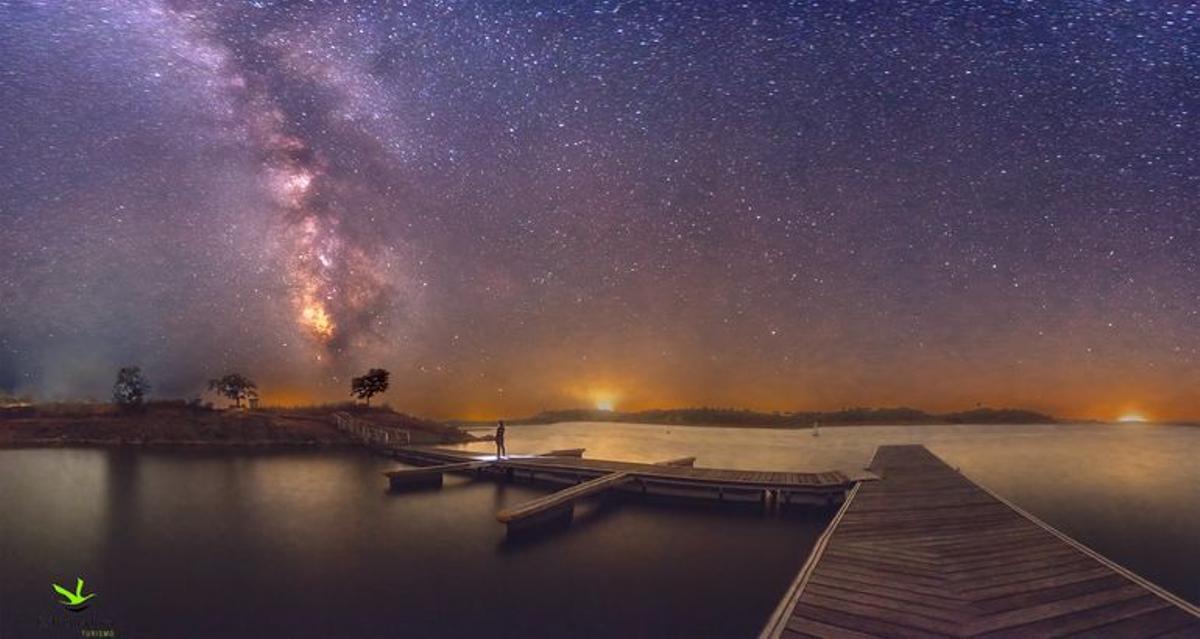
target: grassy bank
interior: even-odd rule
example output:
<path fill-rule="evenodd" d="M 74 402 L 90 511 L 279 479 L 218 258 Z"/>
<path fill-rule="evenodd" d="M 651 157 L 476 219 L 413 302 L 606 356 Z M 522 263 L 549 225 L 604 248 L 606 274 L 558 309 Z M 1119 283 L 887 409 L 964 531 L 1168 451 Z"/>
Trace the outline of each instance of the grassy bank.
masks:
<path fill-rule="evenodd" d="M 350 437 L 335 428 L 332 414 L 337 411 L 353 412 L 356 418 L 381 427 L 409 431 L 413 444 L 431 444 L 467 441 L 470 437 L 453 427 L 395 412 L 389 409 L 344 405 L 247 410 L 210 408 L 177 402 L 155 402 L 135 410 L 123 410 L 107 404 L 44 404 L 0 409 L 0 447 L 97 445 L 231 447 L 318 447 L 355 445 Z"/>

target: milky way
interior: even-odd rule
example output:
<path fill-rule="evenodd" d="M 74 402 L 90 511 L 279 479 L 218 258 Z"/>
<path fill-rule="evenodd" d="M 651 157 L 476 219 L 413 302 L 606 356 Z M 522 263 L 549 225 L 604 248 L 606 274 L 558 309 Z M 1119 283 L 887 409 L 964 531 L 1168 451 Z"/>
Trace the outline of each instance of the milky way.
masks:
<path fill-rule="evenodd" d="M 50 398 L 104 397 L 118 366 L 140 364 L 161 396 L 193 397 L 215 373 L 238 369 L 258 379 L 268 402 L 342 400 L 350 376 L 377 365 L 393 370 L 392 405 L 430 415 L 486 416 L 584 404 L 632 408 L 705 404 L 781 409 L 910 403 L 932 409 L 1018 404 L 1069 415 L 1109 417 L 1133 410 L 1164 418 L 1200 417 L 1200 59 L 1200 13 L 1188 2 L 1064 2 L 524 3 L 112 2 L 0 2 L 0 300 L 0 391 Z"/>

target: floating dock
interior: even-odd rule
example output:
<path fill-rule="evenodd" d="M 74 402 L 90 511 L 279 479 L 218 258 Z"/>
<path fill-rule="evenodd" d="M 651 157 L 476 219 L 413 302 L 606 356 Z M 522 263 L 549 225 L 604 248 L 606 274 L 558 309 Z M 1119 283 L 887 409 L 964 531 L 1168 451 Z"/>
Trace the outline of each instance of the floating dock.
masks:
<path fill-rule="evenodd" d="M 434 447 L 405 447 L 391 450 L 393 457 L 419 467 L 385 472 L 392 490 L 442 486 L 443 474 L 467 472 L 502 476 L 571 487 L 496 513 L 497 520 L 506 525 L 509 534 L 519 534 L 547 525 L 569 523 L 573 517 L 575 504 L 582 499 L 612 490 L 685 498 L 761 503 L 768 510 L 790 504 L 837 505 L 857 481 L 841 471 L 813 473 L 743 471 L 694 467 L 695 457 L 685 457 L 650 463 L 625 462 L 582 458 L 583 449 L 556 450 L 542 455 L 512 456 L 497 460 L 494 456 Z"/>
<path fill-rule="evenodd" d="M 653 463 L 640 463 L 582 458 L 580 449 L 533 456 L 512 456 L 497 460 L 493 456 L 459 450 L 420 446 L 393 449 L 391 453 L 396 459 L 418 466 L 436 466 L 488 462 L 484 467 L 465 467 L 461 469 L 558 485 L 573 485 L 594 480 L 615 473 L 627 473 L 628 480 L 610 488 L 645 494 L 724 501 L 759 502 L 770 505 L 781 504 L 835 505 L 841 503 L 847 492 L 866 474 L 854 475 L 840 471 L 810 473 L 731 470 L 693 467 L 695 458 L 682 458 Z M 571 452 L 572 456 L 558 456 L 556 453 Z"/>
<path fill-rule="evenodd" d="M 922 446 L 880 446 L 870 467 L 882 480 L 860 483 L 851 491 L 761 634 L 762 639 L 814 637 L 1040 637 L 1077 635 L 1091 637 L 1200 637 L 1200 610 L 1108 560 L 960 474 Z"/>

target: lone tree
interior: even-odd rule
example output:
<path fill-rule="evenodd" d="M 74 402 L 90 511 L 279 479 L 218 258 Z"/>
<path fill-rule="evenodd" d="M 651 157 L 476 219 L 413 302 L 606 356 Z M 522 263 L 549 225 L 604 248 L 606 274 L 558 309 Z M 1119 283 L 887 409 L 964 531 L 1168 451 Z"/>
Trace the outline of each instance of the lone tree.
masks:
<path fill-rule="evenodd" d="M 220 378 L 208 380 L 208 389 L 235 401 L 235 406 L 240 408 L 243 399 L 257 398 L 257 386 L 253 381 L 238 373 L 229 373 Z"/>
<path fill-rule="evenodd" d="M 370 398 L 375 395 L 384 392 L 388 389 L 390 372 L 384 369 L 370 369 L 364 376 L 352 378 L 351 387 L 351 394 L 360 399 L 365 399 L 368 406 L 370 405 Z"/>
<path fill-rule="evenodd" d="M 123 407 L 134 407 L 142 405 L 150 389 L 150 385 L 138 366 L 127 366 L 119 370 L 112 392 L 113 402 Z"/>

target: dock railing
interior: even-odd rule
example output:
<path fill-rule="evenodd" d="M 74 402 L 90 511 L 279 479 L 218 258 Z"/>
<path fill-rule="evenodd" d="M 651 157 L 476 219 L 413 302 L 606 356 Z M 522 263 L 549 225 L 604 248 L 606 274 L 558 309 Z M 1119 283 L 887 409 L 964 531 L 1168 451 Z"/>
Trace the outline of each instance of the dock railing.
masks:
<path fill-rule="evenodd" d="M 405 429 L 386 428 L 357 418 L 346 412 L 335 412 L 334 417 L 337 429 L 368 445 L 381 446 L 387 448 L 411 445 L 411 433 Z"/>

